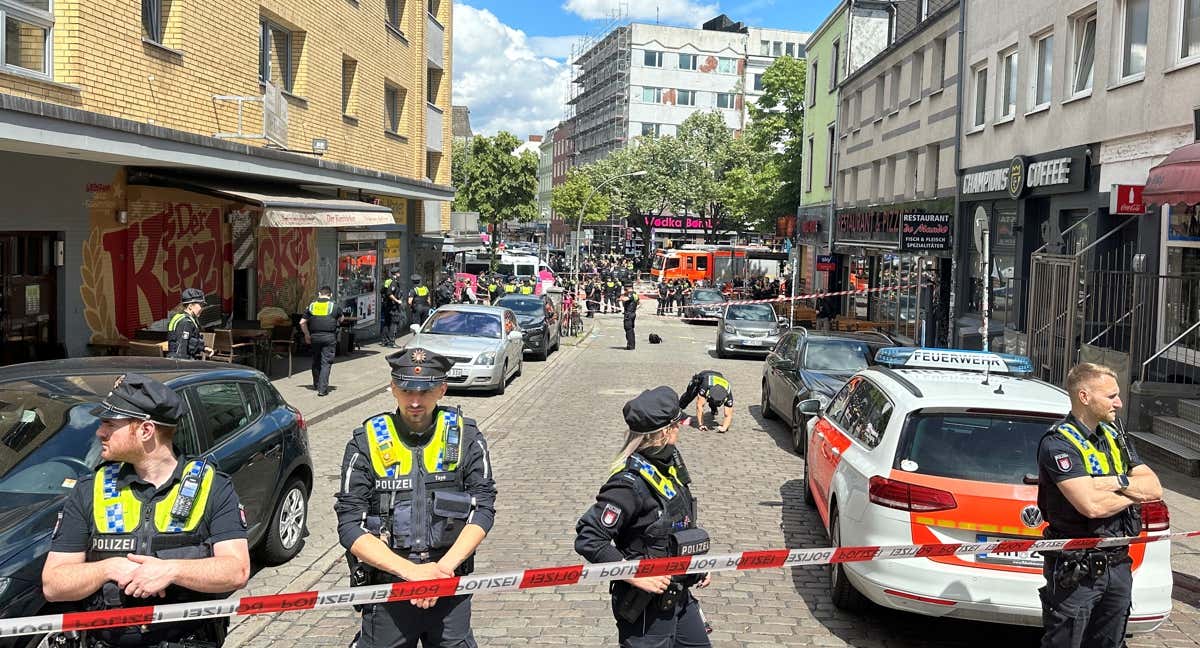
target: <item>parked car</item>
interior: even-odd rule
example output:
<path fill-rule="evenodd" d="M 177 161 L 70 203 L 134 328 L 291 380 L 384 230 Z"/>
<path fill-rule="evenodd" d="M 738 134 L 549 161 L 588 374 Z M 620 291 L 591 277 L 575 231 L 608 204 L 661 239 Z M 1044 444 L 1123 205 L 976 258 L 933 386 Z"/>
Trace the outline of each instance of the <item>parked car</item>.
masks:
<path fill-rule="evenodd" d="M 455 304 L 441 307 L 434 311 L 422 325 L 412 325 L 414 336 L 406 346 L 424 348 L 447 357 L 455 363 L 447 375 L 447 383 L 451 388 L 492 390 L 495 394 L 503 394 L 510 379 L 521 375 L 523 368 L 523 337 L 515 314 L 511 309 L 497 306 Z"/>
<path fill-rule="evenodd" d="M 771 304 L 736 304 L 728 306 L 722 314 L 718 327 L 716 350 L 718 357 L 724 358 L 734 353 L 742 354 L 767 355 L 777 345 L 780 335 L 790 327 L 787 318 L 779 318 Z"/>
<path fill-rule="evenodd" d="M 797 409 L 798 403 L 813 397 L 827 403 L 854 373 L 873 364 L 878 349 L 897 345 L 897 341 L 886 334 L 877 332 L 820 332 L 797 328 L 786 333 L 768 354 L 762 369 L 761 410 L 765 418 L 781 418 L 788 424 L 791 431 L 793 447 L 798 454 L 804 454 L 804 434 L 807 416 Z"/>
<path fill-rule="evenodd" d="M 682 307 L 682 319 L 685 320 L 706 318 L 711 319 L 717 319 L 721 317 L 728 299 L 718 290 L 714 288 L 700 288 L 694 290 Z"/>
<path fill-rule="evenodd" d="M 78 480 L 94 472 L 100 462 L 100 444 L 95 434 L 100 422 L 88 412 L 109 392 L 117 377 L 129 371 L 148 375 L 172 388 L 187 402 L 187 414 L 176 429 L 175 444 L 183 455 L 208 456 L 222 472 L 229 474 L 245 510 L 250 547 L 267 563 L 288 562 L 303 547 L 313 475 L 306 424 L 300 412 L 286 402 L 261 372 L 238 365 L 141 357 L 103 357 L 27 363 L 0 368 L 0 615 L 10 618 L 50 613 L 64 609 L 44 601 L 41 588 L 41 573 L 59 511 Z M 26 645 L 30 636 L 0 641 L 2 647 Z"/>
<path fill-rule="evenodd" d="M 533 353 L 539 360 L 545 360 L 551 353 L 559 348 L 561 336 L 560 319 L 557 305 L 550 296 L 545 294 L 538 296 L 509 294 L 496 301 L 495 306 L 508 308 L 514 312 L 523 335 L 524 350 Z"/>

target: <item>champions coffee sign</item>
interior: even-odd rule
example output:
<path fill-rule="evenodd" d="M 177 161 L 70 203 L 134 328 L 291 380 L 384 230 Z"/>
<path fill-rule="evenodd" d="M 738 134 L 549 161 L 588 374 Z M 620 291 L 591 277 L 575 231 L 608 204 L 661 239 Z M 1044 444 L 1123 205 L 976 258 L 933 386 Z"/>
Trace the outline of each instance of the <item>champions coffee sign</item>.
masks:
<path fill-rule="evenodd" d="M 907 213 L 901 215 L 900 251 L 946 250 L 951 248 L 951 214 L 939 214 Z"/>

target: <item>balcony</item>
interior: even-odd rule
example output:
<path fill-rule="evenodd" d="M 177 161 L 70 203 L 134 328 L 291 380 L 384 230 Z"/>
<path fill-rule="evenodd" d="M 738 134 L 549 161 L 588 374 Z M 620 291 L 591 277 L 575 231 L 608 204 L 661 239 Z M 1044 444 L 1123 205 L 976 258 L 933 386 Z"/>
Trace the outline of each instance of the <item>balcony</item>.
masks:
<path fill-rule="evenodd" d="M 443 50 L 445 38 L 444 27 L 439 23 L 435 17 L 427 13 L 426 44 L 427 61 L 430 66 L 439 69 L 444 69 L 444 55 Z"/>
<path fill-rule="evenodd" d="M 443 135 L 444 115 L 442 110 L 431 104 L 427 103 L 426 110 L 426 145 L 427 151 L 438 152 L 443 152 Z"/>

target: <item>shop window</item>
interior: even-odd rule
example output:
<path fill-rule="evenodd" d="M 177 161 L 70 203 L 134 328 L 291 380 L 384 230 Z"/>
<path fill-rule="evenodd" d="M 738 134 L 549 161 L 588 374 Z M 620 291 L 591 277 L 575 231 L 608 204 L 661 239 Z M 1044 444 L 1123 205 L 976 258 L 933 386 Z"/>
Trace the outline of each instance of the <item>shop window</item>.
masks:
<path fill-rule="evenodd" d="M 0 37 L 3 48 L 0 52 L 0 68 L 30 72 L 47 77 L 52 75 L 52 36 L 54 17 L 51 0 L 0 0 L 0 21 L 3 25 L 3 32 Z"/>
<path fill-rule="evenodd" d="M 358 318 L 355 327 L 361 328 L 374 322 L 377 308 L 376 272 L 377 260 L 376 244 L 373 240 L 364 242 L 344 242 L 339 245 L 339 270 L 337 290 L 337 298 L 344 312 Z"/>

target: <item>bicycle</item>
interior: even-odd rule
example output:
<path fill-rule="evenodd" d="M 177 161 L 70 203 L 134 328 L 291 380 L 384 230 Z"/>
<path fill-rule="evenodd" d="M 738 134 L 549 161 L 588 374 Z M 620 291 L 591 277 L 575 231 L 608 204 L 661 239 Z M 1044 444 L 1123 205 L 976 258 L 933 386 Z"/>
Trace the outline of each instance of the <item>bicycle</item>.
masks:
<path fill-rule="evenodd" d="M 568 314 L 567 325 L 567 335 L 574 337 L 579 335 L 583 331 L 582 314 L 582 310 L 577 302 L 571 306 Z"/>

